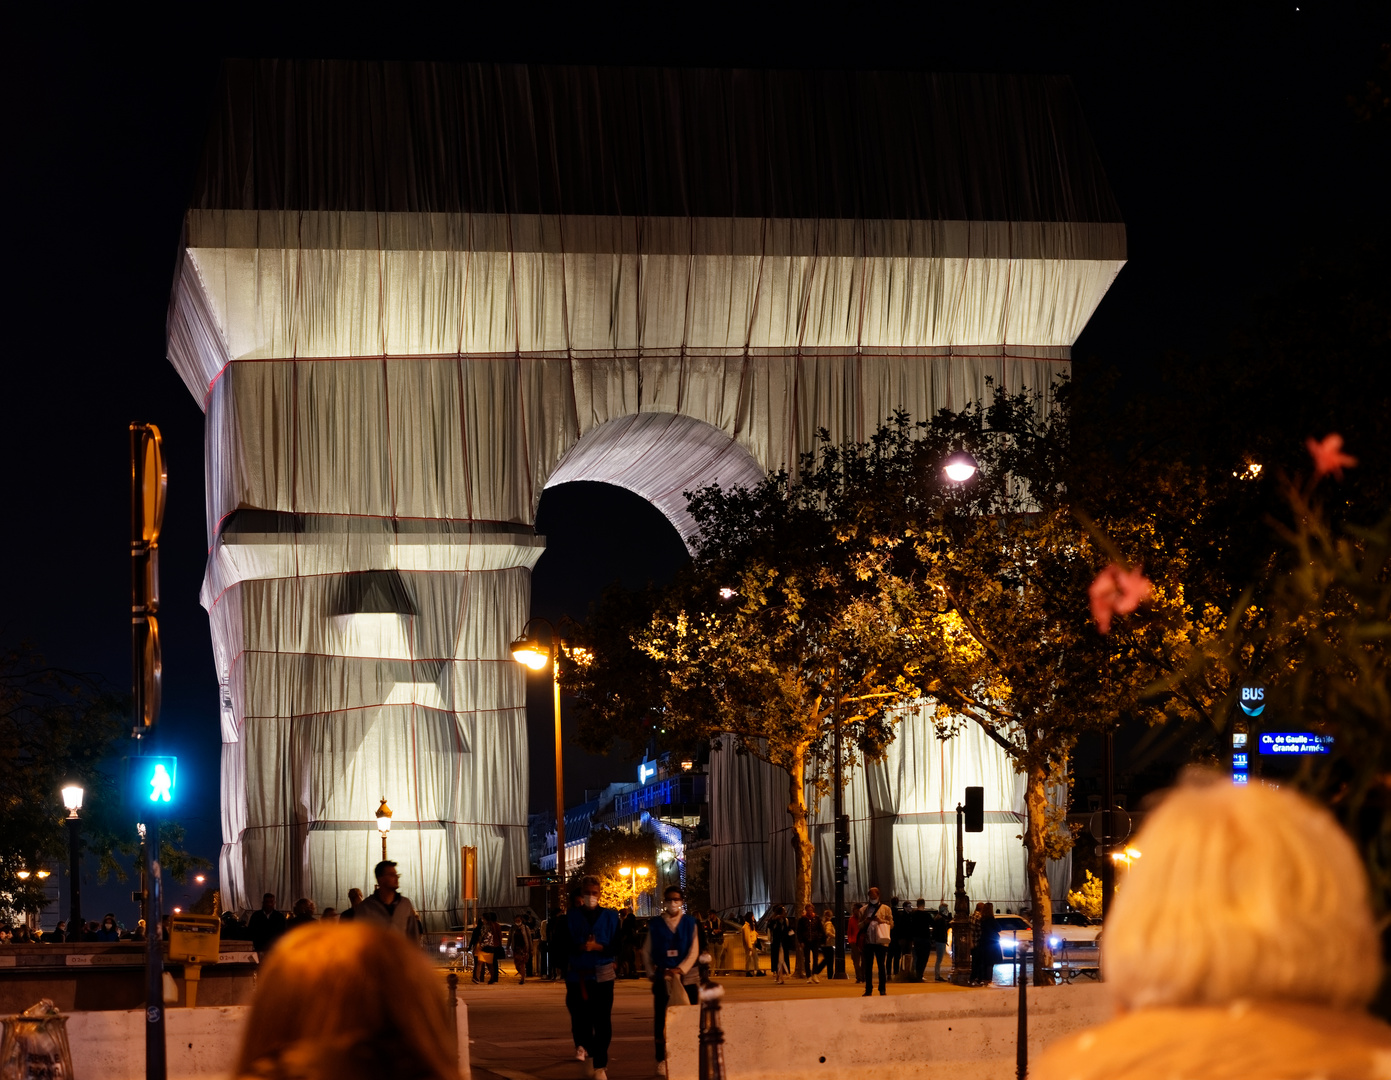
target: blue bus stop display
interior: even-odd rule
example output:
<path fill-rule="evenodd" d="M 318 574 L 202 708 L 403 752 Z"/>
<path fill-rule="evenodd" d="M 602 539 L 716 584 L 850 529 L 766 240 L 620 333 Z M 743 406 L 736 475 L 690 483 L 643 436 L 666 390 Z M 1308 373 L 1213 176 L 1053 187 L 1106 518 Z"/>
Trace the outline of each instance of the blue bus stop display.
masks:
<path fill-rule="evenodd" d="M 1334 737 L 1306 732 L 1269 732 L 1259 735 L 1259 753 L 1264 755 L 1328 754 Z"/>

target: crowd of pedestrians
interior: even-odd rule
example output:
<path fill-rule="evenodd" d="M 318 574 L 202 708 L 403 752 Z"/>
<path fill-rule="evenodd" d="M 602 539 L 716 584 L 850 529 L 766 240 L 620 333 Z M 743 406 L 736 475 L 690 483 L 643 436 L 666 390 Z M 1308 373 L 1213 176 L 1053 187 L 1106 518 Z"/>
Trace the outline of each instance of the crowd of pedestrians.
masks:
<path fill-rule="evenodd" d="M 124 941 L 138 942 L 145 940 L 145 921 L 140 919 L 134 927 L 123 927 L 113 913 L 108 913 L 99 921 L 83 920 L 82 925 L 76 929 L 70 928 L 68 921 L 60 920 L 53 930 L 46 931 L 23 923 L 0 926 L 0 946 L 7 945 L 95 943 L 112 943 Z M 166 916 L 163 928 L 163 939 L 167 941 L 169 934 L 169 920 Z"/>
<path fill-rule="evenodd" d="M 409 941 L 418 945 L 423 935 L 423 927 L 411 900 L 400 892 L 400 882 L 396 862 L 382 860 L 374 869 L 376 888 L 366 897 L 361 890 L 353 887 L 348 893 L 349 906 L 340 912 L 328 906 L 320 916 L 315 902 L 307 898 L 299 898 L 288 913 L 278 908 L 276 894 L 265 893 L 260 907 L 243 922 L 232 912 L 223 913 L 221 933 L 222 940 L 250 941 L 257 953 L 266 954 L 287 934 L 307 926 L 358 921 L 376 923 L 397 931 Z"/>
<path fill-rule="evenodd" d="M 1035 1068 L 1041 1080 L 1062 1078 L 1272 1075 L 1379 1077 L 1391 1055 L 1391 1030 L 1364 1011 L 1382 976 L 1378 931 L 1368 904 L 1366 876 L 1355 851 L 1327 812 L 1288 792 L 1226 789 L 1179 791 L 1145 825 L 1145 869 L 1132 871 L 1108 927 L 1108 979 L 1123 1009 L 1116 1020 L 1055 1046 Z M 439 980 L 412 941 L 413 907 L 400 893 L 394 866 L 382 864 L 374 893 L 356 897 L 335 928 L 300 904 L 289 916 L 276 911 L 272 896 L 253 920 L 259 933 L 285 929 L 262 969 L 237 1076 L 310 1080 L 398 1075 L 429 1080 L 456 1080 L 455 1047 Z M 494 912 L 484 912 L 474 944 L 486 980 L 493 982 L 506 940 L 520 981 L 542 971 L 563 979 L 575 1057 L 595 1080 L 608 1080 L 614 987 L 629 962 L 650 981 L 656 1074 L 665 1076 L 667 1009 L 698 1002 L 699 956 L 735 933 L 756 957 L 760 938 L 752 915 L 732 923 L 687 913 L 681 889 L 670 886 L 631 959 L 630 912 L 602 907 L 597 877 L 579 879 L 566 909 L 542 923 L 524 911 L 505 928 Z M 888 902 L 874 890 L 847 913 L 847 955 L 868 996 L 892 978 L 940 979 L 949 923 L 947 906 Z M 833 913 L 808 906 L 796 915 L 774 906 L 765 926 L 775 982 L 802 975 L 815 983 L 834 957 Z M 965 929 L 972 959 L 970 981 L 985 984 L 1001 953 L 994 909 L 982 902 Z M 1250 1038 L 1231 1040 L 1232 1021 Z"/>

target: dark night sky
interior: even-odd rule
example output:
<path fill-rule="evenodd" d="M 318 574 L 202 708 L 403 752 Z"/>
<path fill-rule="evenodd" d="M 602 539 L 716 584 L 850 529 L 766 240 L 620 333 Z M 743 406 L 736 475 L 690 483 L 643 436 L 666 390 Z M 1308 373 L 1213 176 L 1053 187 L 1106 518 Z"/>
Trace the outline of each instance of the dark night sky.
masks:
<path fill-rule="evenodd" d="M 15 230 L 6 321 L 3 454 L 9 523 L 3 531 L 0 641 L 29 640 L 58 664 L 103 674 L 116 686 L 128 685 L 125 428 L 135 418 L 159 423 L 169 452 L 171 493 L 162 550 L 165 677 L 164 740 L 197 807 L 183 814 L 194 850 L 215 860 L 218 849 L 218 719 L 207 621 L 196 600 L 205 554 L 201 412 L 164 358 L 164 320 L 181 220 L 222 56 L 368 57 L 590 63 L 912 68 L 947 71 L 1063 72 L 1071 75 L 1128 226 L 1130 262 L 1074 350 L 1078 374 L 1103 363 L 1121 368 L 1130 392 L 1146 392 L 1156 358 L 1169 349 L 1200 351 L 1222 334 L 1248 297 L 1291 273 L 1299 246 L 1321 235 L 1352 235 L 1385 209 L 1385 160 L 1372 161 L 1343 102 L 1376 67 L 1378 45 L 1391 38 L 1386 4 L 1128 4 L 1082 2 L 842 8 L 834 20 L 803 5 L 782 9 L 683 5 L 680 25 L 641 9 L 584 9 L 556 18 L 530 5 L 498 5 L 493 15 L 458 6 L 436 19 L 418 6 L 380 9 L 354 33 L 345 7 L 302 18 L 286 7 L 219 9 L 216 23 L 185 8 L 173 23 L 95 22 L 72 10 L 45 25 L 13 26 L 5 79 L 6 200 Z M 605 583 L 668 574 L 682 555 L 675 533 L 652 508 L 624 492 L 587 486 L 546 493 L 537 526 L 549 543 L 533 581 L 536 614 L 579 616 Z M 568 749 L 567 788 L 574 792 L 633 774 L 629 763 L 585 756 Z M 548 748 L 547 699 L 533 694 L 533 742 Z M 543 803 L 552 778 L 546 752 L 531 769 L 534 802 Z M 124 886 L 109 886 L 88 904 L 114 905 Z"/>

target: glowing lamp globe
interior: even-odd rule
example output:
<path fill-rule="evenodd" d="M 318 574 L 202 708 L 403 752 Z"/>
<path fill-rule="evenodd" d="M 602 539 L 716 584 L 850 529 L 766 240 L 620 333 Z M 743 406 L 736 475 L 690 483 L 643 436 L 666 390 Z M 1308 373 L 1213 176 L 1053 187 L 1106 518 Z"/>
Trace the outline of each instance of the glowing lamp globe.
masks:
<path fill-rule="evenodd" d="M 953 483 L 964 483 L 972 479 L 978 470 L 978 464 L 972 455 L 963 451 L 959 451 L 949 456 L 943 463 L 942 470 L 947 479 Z"/>
<path fill-rule="evenodd" d="M 533 636 L 524 635 L 511 644 L 510 649 L 512 655 L 515 660 L 533 670 L 538 671 L 545 667 L 549 659 L 549 649 Z"/>
<path fill-rule="evenodd" d="M 84 796 L 84 788 L 78 784 L 68 784 L 61 789 L 63 803 L 70 816 L 76 816 L 76 812 L 82 808 Z"/>
<path fill-rule="evenodd" d="M 392 812 L 387 803 L 387 801 L 383 796 L 379 807 L 375 815 L 377 827 L 380 833 L 384 835 L 390 832 L 391 824 Z"/>

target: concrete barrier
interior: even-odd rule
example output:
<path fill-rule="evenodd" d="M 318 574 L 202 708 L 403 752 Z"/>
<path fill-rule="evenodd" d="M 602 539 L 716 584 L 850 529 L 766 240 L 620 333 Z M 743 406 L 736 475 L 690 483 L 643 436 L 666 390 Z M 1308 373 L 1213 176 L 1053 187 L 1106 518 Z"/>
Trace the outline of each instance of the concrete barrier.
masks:
<path fill-rule="evenodd" d="M 167 1080 L 195 1080 L 230 1077 L 241 1044 L 242 1030 L 250 1013 L 249 1005 L 190 1009 L 170 1008 L 166 1011 Z M 67 1029 L 76 1080 L 145 1080 L 145 1014 L 142 1010 L 67 1013 Z M 467 1008 L 461 1001 L 457 1010 L 457 1018 L 461 1076 L 470 1077 Z"/>
<path fill-rule="evenodd" d="M 1017 1042 L 1017 994 L 1011 991 L 982 990 L 953 993 L 907 994 L 886 997 L 754 1002 L 725 1005 L 721 1013 L 727 1071 L 734 1080 L 775 1080 L 793 1076 L 827 1080 L 895 1080 L 913 1078 L 964 1080 L 1014 1080 Z M 1112 1010 L 1105 985 L 1029 988 L 1029 1045 L 1031 1059 L 1054 1039 L 1110 1018 Z M 669 1009 L 667 1027 L 669 1076 L 674 1080 L 693 1080 L 697 1077 L 699 1008 Z"/>

